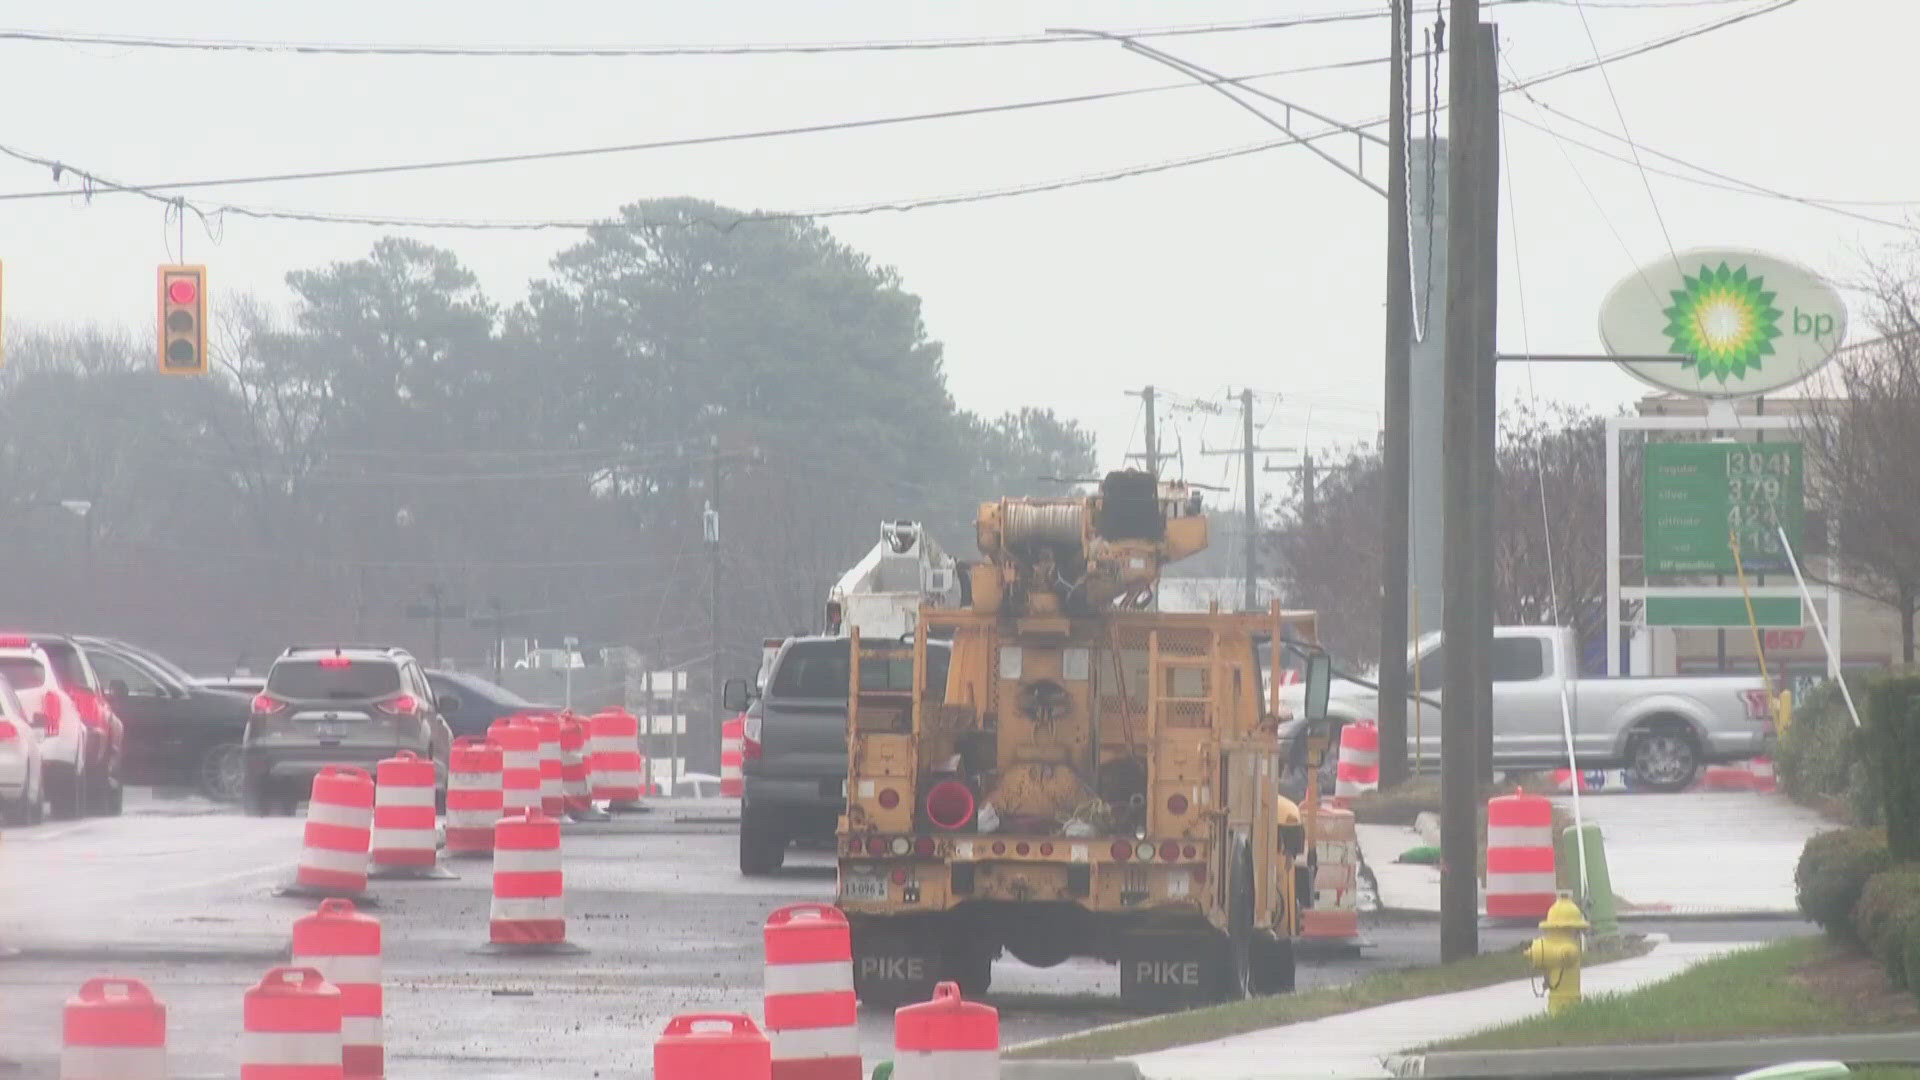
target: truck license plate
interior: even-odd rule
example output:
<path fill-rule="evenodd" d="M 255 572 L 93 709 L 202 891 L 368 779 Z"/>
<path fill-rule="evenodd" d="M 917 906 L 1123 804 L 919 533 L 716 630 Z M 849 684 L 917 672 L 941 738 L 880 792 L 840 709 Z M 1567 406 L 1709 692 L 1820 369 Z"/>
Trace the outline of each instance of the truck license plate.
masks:
<path fill-rule="evenodd" d="M 886 878 L 877 872 L 867 871 L 847 871 L 842 874 L 839 892 L 842 899 L 854 901 L 869 901 L 884 902 L 888 898 Z"/>

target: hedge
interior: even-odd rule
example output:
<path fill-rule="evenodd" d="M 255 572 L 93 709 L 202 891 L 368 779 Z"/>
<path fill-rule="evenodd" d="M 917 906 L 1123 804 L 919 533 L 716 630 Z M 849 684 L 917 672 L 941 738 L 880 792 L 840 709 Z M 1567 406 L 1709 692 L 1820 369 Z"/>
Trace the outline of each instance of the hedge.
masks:
<path fill-rule="evenodd" d="M 1890 675 L 1873 681 L 1866 733 L 1873 760 L 1873 777 L 1885 820 L 1889 848 L 1898 861 L 1920 860 L 1920 675 Z"/>
<path fill-rule="evenodd" d="M 1855 828 L 1826 831 L 1807 840 L 1794 873 L 1799 911 L 1839 940 L 1860 941 L 1852 920 L 1869 879 L 1889 867 L 1893 861 L 1883 832 L 1877 829 Z"/>
<path fill-rule="evenodd" d="M 1853 721 L 1838 683 L 1828 679 L 1794 703 L 1793 718 L 1778 742 L 1775 756 L 1779 782 L 1788 795 L 1801 802 L 1846 811 L 1851 821 L 1864 825 L 1878 823 L 1879 817 L 1865 763 L 1865 742 Z M 1847 680 L 1859 706 L 1868 704 L 1868 678 L 1854 674 Z"/>
<path fill-rule="evenodd" d="M 1920 930 L 1920 866 L 1899 866 L 1877 874 L 1867 881 L 1853 912 L 1853 930 L 1860 943 L 1880 962 L 1890 982 L 1897 987 L 1909 986 L 1906 958 L 1910 941 Z"/>

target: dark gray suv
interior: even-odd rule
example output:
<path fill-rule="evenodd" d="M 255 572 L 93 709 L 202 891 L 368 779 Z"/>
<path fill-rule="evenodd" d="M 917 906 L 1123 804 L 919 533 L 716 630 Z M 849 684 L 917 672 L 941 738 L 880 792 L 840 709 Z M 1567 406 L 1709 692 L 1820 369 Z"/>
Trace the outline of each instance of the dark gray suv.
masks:
<path fill-rule="evenodd" d="M 744 788 L 740 823 L 739 868 L 747 876 L 771 874 L 783 865 L 785 849 L 793 843 L 831 843 L 846 805 L 848 702 L 850 674 L 849 637 L 815 636 L 787 639 L 773 661 L 763 693 L 747 707 L 743 771 Z M 913 685 L 911 644 L 863 639 L 863 648 L 893 648 L 897 658 L 885 663 L 862 662 L 863 688 L 910 691 Z M 944 641 L 928 642 L 928 686 L 944 686 L 951 647 Z M 744 680 L 729 681 L 727 708 L 739 708 L 748 692 Z"/>
<path fill-rule="evenodd" d="M 327 765 L 350 765 L 367 769 L 405 749 L 435 762 L 443 795 L 452 737 L 443 715 L 445 703 L 437 700 L 419 663 L 403 649 L 379 646 L 328 645 L 290 647 L 273 663 L 263 691 L 254 698 L 243 746 L 245 773 L 243 799 L 247 814 L 262 816 L 276 811 L 290 815 L 310 791 L 312 777 Z"/>

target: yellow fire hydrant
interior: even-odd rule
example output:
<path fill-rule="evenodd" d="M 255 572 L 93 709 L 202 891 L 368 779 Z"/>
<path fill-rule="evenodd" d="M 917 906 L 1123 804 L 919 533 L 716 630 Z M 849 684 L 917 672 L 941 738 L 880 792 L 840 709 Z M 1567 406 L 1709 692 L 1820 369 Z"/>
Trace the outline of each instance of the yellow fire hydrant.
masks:
<path fill-rule="evenodd" d="M 1591 926 L 1569 894 L 1562 893 L 1539 925 L 1543 935 L 1529 943 L 1525 954 L 1531 965 L 1542 973 L 1548 992 L 1548 1015 L 1559 1015 L 1580 1000 L 1580 981 L 1582 950 L 1580 934 Z"/>

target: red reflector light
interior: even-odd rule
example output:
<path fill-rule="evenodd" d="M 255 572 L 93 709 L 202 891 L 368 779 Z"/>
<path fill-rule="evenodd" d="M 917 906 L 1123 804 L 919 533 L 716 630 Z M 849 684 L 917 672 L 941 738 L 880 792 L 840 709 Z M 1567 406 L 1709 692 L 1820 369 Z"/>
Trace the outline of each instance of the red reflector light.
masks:
<path fill-rule="evenodd" d="M 194 303 L 197 297 L 197 289 L 195 284 L 191 279 L 183 278 L 174 278 L 167 286 L 168 299 L 175 304 L 185 305 Z"/>
<path fill-rule="evenodd" d="M 1185 846 L 1182 852 L 1184 858 L 1190 860 L 1197 858 L 1198 854 L 1198 849 L 1193 845 L 1190 844 Z"/>
<path fill-rule="evenodd" d="M 890 877 L 893 883 L 897 886 L 904 886 L 907 876 L 904 869 L 896 869 L 891 872 Z"/>
<path fill-rule="evenodd" d="M 1186 813 L 1190 805 L 1187 797 L 1182 794 L 1176 793 L 1168 797 L 1166 804 L 1168 812 L 1174 815 L 1181 815 Z"/>
<path fill-rule="evenodd" d="M 1003 855 L 1007 852 L 1007 847 L 1004 841 L 1000 841 L 996 840 L 992 846 L 992 852 L 996 855 Z"/>
<path fill-rule="evenodd" d="M 1039 852 L 1042 857 L 1050 857 L 1053 853 L 1054 847 L 1051 842 L 1043 842 L 1039 847 Z"/>
<path fill-rule="evenodd" d="M 23 635 L 0 635 L 0 647 L 15 648 L 23 648 L 31 646 L 32 642 L 29 638 Z"/>
<path fill-rule="evenodd" d="M 1016 844 L 1015 851 L 1018 856 L 1026 856 L 1030 854 L 1031 850 L 1030 844 L 1024 841 L 1022 841 Z"/>
<path fill-rule="evenodd" d="M 867 855 L 875 857 L 884 855 L 887 850 L 887 843 L 884 838 L 877 836 L 869 836 L 865 842 L 865 850 Z"/>
<path fill-rule="evenodd" d="M 330 656 L 319 659 L 318 663 L 320 667 L 328 669 L 343 669 L 351 667 L 351 659 L 341 656 Z"/>
<path fill-rule="evenodd" d="M 878 804 L 882 809 L 891 810 L 897 808 L 900 802 L 900 794 L 894 789 L 889 788 L 880 790 L 877 798 Z"/>
<path fill-rule="evenodd" d="M 1126 861 L 1130 859 L 1133 853 L 1133 846 L 1130 842 L 1123 840 L 1115 840 L 1110 847 L 1110 856 L 1117 861 Z"/>
<path fill-rule="evenodd" d="M 1176 860 L 1180 854 L 1180 846 L 1177 842 L 1169 840 L 1162 843 L 1159 848 L 1159 858 L 1163 861 L 1171 862 Z"/>
<path fill-rule="evenodd" d="M 918 838 L 915 843 L 915 851 L 918 856 L 924 858 L 932 857 L 935 851 L 935 844 L 932 838 L 923 836 Z"/>

